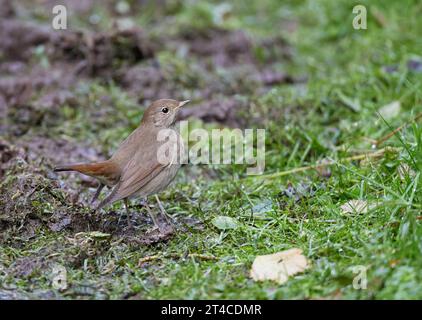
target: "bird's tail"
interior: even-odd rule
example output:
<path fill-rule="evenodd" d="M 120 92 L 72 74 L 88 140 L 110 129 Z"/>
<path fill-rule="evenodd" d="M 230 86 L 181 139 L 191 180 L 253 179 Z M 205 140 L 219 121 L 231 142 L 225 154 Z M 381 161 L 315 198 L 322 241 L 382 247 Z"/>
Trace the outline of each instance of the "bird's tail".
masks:
<path fill-rule="evenodd" d="M 71 171 L 75 171 L 86 175 L 99 178 L 103 178 L 111 180 L 115 178 L 118 171 L 115 164 L 109 161 L 104 161 L 102 162 L 91 163 L 73 164 L 69 164 L 59 165 L 54 168 L 55 173 L 56 172 Z"/>
<path fill-rule="evenodd" d="M 69 171 L 77 171 L 76 167 L 79 166 L 83 165 L 81 164 L 66 164 L 62 165 L 59 165 L 53 168 L 55 169 L 52 169 L 56 172 Z"/>

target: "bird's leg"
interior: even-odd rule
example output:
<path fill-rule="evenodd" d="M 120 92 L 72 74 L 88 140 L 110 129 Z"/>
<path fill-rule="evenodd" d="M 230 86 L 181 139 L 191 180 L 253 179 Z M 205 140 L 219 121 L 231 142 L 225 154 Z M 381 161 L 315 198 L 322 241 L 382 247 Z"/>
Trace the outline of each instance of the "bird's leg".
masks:
<path fill-rule="evenodd" d="M 131 217 L 128 205 L 128 199 L 126 198 L 124 198 L 124 203 L 126 211 L 127 218 L 127 222 L 129 229 L 133 229 L 133 225 L 131 219 Z"/>
<path fill-rule="evenodd" d="M 157 229 L 157 227 L 159 231 L 162 232 L 164 231 L 160 224 L 159 223 L 155 214 L 156 213 L 153 213 L 151 209 L 146 202 L 144 205 L 148 212 L 148 213 L 153 221 L 155 228 L 153 229 Z"/>
<path fill-rule="evenodd" d="M 161 213 L 165 219 L 167 223 L 171 225 L 173 220 L 171 216 L 166 212 L 162 204 L 157 195 L 155 195 L 156 200 L 161 212 Z"/>
<path fill-rule="evenodd" d="M 100 183 L 94 196 L 91 201 L 91 205 L 92 204 L 96 201 L 105 185 L 102 183 Z"/>

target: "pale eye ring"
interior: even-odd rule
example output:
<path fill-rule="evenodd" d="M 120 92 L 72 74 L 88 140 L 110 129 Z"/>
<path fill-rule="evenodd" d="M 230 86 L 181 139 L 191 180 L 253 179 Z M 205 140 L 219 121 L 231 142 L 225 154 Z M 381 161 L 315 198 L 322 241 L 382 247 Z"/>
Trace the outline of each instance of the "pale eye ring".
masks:
<path fill-rule="evenodd" d="M 167 107 L 163 107 L 161 111 L 164 113 L 168 113 L 169 109 Z"/>

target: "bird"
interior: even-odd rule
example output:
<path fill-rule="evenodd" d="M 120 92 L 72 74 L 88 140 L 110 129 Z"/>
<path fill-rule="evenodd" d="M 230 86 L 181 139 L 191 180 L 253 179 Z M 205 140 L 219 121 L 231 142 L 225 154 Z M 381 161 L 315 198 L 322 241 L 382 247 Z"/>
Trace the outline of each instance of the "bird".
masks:
<path fill-rule="evenodd" d="M 96 201 L 105 185 L 114 189 L 99 204 L 94 210 L 98 210 L 119 200 L 123 200 L 126 210 L 128 227 L 132 228 L 128 200 L 137 197 L 146 199 L 154 194 L 161 213 L 168 222 L 168 216 L 158 197 L 158 193 L 166 188 L 174 178 L 181 165 L 181 161 L 176 161 L 174 156 L 182 154 L 184 150 L 183 141 L 175 128 L 179 109 L 191 101 L 190 100 L 180 101 L 169 99 L 160 99 L 153 102 L 145 111 L 139 126 L 121 143 L 113 155 L 105 161 L 87 163 L 65 164 L 59 165 L 54 168 L 54 172 L 73 171 L 95 178 L 99 181 L 99 186 L 90 204 Z M 156 228 L 162 231 L 156 216 L 146 202 L 145 206 Z M 175 134 L 176 139 L 163 139 L 160 135 L 167 130 Z M 166 156 L 162 156 L 167 162 L 159 158 L 162 149 Z M 168 155 L 176 150 L 178 154 Z M 174 151 L 165 151 L 170 148 Z M 166 143 L 168 148 L 164 148 Z"/>

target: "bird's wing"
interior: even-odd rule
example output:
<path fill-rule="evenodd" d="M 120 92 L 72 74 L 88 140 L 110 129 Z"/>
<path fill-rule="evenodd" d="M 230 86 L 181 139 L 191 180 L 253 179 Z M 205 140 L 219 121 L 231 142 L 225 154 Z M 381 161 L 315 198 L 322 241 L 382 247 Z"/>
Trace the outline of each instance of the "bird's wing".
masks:
<path fill-rule="evenodd" d="M 137 162 L 136 155 L 129 163 L 120 181 L 119 187 L 117 192 L 119 196 L 119 200 L 125 198 L 131 195 L 140 189 L 157 176 L 167 165 L 162 164 L 157 161 L 150 161 L 146 167 L 143 163 Z"/>
<path fill-rule="evenodd" d="M 112 191 L 99 205 L 96 209 L 99 209 L 108 204 L 128 197 L 135 193 L 157 176 L 161 171 L 165 169 L 168 165 L 160 163 L 156 157 L 156 152 L 152 152 L 148 153 L 141 149 L 139 149 L 123 170 L 119 181 Z"/>

